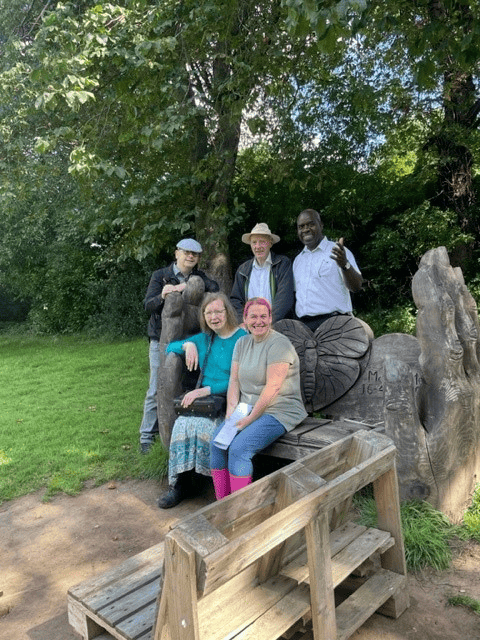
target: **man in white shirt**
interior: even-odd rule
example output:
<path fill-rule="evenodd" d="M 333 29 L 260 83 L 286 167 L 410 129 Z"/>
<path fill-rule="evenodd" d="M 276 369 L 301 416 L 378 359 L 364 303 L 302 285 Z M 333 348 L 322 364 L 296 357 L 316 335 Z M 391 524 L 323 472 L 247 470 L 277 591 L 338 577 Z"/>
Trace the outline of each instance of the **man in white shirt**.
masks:
<path fill-rule="evenodd" d="M 306 209 L 297 217 L 297 231 L 300 241 L 305 245 L 303 251 L 294 259 L 293 270 L 296 294 L 296 317 L 314 331 L 324 320 L 336 315 L 351 315 L 353 310 L 350 293 L 361 289 L 363 279 L 352 253 L 343 246 L 343 237 L 336 243 L 327 239 L 323 234 L 323 225 L 319 213 L 312 209 Z"/>

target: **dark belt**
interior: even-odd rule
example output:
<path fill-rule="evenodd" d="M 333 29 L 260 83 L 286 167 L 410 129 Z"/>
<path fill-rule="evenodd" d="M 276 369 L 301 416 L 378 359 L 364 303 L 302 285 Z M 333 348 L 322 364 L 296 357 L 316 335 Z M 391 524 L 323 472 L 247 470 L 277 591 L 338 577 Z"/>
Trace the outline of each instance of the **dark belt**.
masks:
<path fill-rule="evenodd" d="M 342 315 L 351 315 L 349 314 L 345 314 L 336 311 L 328 314 L 323 314 L 312 316 L 307 316 L 299 317 L 298 319 L 303 322 L 308 321 L 325 320 L 331 317 Z"/>

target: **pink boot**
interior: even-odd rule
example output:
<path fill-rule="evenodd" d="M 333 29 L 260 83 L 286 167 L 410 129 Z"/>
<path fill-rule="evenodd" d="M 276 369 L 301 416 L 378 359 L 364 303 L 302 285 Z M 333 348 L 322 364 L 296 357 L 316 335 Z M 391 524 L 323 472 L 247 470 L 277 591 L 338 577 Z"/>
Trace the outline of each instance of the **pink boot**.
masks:
<path fill-rule="evenodd" d="M 252 483 L 252 476 L 235 476 L 230 474 L 230 487 L 232 493 Z"/>
<path fill-rule="evenodd" d="M 230 477 L 227 468 L 223 469 L 211 469 L 211 473 L 213 481 L 215 492 L 216 499 L 219 500 L 231 493 L 230 482 Z"/>

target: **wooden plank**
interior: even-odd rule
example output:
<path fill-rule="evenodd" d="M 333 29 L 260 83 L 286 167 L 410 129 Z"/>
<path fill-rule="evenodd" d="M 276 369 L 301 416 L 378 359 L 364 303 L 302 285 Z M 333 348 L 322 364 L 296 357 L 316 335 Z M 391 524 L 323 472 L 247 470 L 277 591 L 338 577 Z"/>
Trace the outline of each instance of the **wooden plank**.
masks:
<path fill-rule="evenodd" d="M 306 612 L 310 610 L 310 591 L 306 585 L 299 585 L 243 631 L 235 636 L 235 640 L 271 640 L 279 637 L 290 629 Z"/>
<path fill-rule="evenodd" d="M 173 640 L 200 640 L 197 603 L 196 574 L 195 551 L 182 539 L 181 532 L 174 530 L 165 537 L 165 579 L 167 620 L 168 632 Z"/>
<path fill-rule="evenodd" d="M 307 550 L 309 573 L 311 610 L 313 629 L 316 640 L 329 640 L 336 637 L 335 603 L 332 579 L 332 565 L 329 542 L 329 528 L 328 513 L 323 513 L 320 517 L 312 520 L 306 527 Z"/>
<path fill-rule="evenodd" d="M 142 567 L 138 572 L 132 573 L 110 584 L 102 589 L 97 589 L 93 592 L 86 595 L 83 600 L 83 604 L 92 611 L 100 611 L 105 607 L 133 593 L 137 590 L 155 581 L 159 582 L 162 571 L 162 567 L 153 567 Z"/>
<path fill-rule="evenodd" d="M 393 547 L 382 556 L 382 566 L 395 572 L 404 575 L 407 573 L 400 513 L 400 504 L 395 461 L 394 465 L 384 474 L 374 481 L 373 485 L 378 517 L 378 528 L 390 532 L 395 539 L 396 543 Z"/>
<path fill-rule="evenodd" d="M 95 591 L 103 589 L 110 584 L 114 583 L 131 574 L 137 572 L 141 572 L 144 567 L 156 566 L 161 567 L 164 555 L 164 543 L 162 542 L 132 557 L 115 567 L 84 581 L 72 587 L 68 591 L 68 595 L 77 600 L 82 600 L 89 594 Z"/>
<path fill-rule="evenodd" d="M 320 419 L 311 417 L 307 417 L 296 427 L 279 438 L 279 442 L 298 445 L 301 441 L 303 436 L 311 431 L 332 423 L 332 419 Z"/>
<path fill-rule="evenodd" d="M 126 636 L 117 629 L 109 625 L 95 613 L 90 611 L 72 599 L 68 600 L 69 620 L 73 614 L 77 617 L 77 622 L 82 622 L 84 626 L 78 627 L 74 627 L 80 634 L 84 640 L 92 640 L 102 634 L 107 633 L 117 640 L 136 640 L 130 636 Z M 147 634 L 145 640 L 150 640 Z"/>
<path fill-rule="evenodd" d="M 153 637 L 153 627 L 156 609 L 156 598 L 150 604 L 135 612 L 131 612 L 129 616 L 117 623 L 114 627 L 117 632 L 123 637 L 134 640 L 141 637 L 141 640 L 145 640 Z"/>
<path fill-rule="evenodd" d="M 352 439 L 352 444 L 345 457 L 342 473 L 353 467 L 356 467 L 359 463 L 368 458 L 372 451 L 371 445 L 363 438 L 353 438 Z M 339 504 L 335 506 L 332 510 L 330 518 L 330 525 L 332 529 L 336 529 L 339 524 L 343 522 L 351 506 L 353 494 L 352 494 Z"/>
<path fill-rule="evenodd" d="M 338 553 L 333 559 L 332 578 L 334 587 L 338 586 L 341 582 L 351 574 L 354 569 L 360 565 L 369 557 L 378 550 L 388 548 L 395 542 L 388 532 L 380 531 L 376 529 L 369 529 L 357 538 L 347 547 Z"/>
<path fill-rule="evenodd" d="M 405 585 L 397 590 L 392 597 L 387 600 L 378 610 L 378 613 L 396 619 L 410 606 L 410 600 L 407 581 Z"/>
<path fill-rule="evenodd" d="M 354 534 L 357 534 L 346 544 L 344 544 L 347 539 L 346 535 L 342 540 L 342 549 L 337 551 L 332 550 L 332 580 L 334 589 L 340 584 L 359 566 L 368 558 L 377 551 L 381 553 L 392 546 L 395 542 L 388 532 L 380 531 L 376 529 L 368 529 L 362 532 L 349 531 L 350 537 Z M 299 581 L 309 582 L 309 571 L 305 555 L 304 553 L 299 558 L 282 569 L 281 573 Z"/>
<path fill-rule="evenodd" d="M 302 464 L 324 478 L 333 470 L 341 468 L 345 456 L 351 445 L 351 435 L 326 446 L 322 446 L 322 448 L 316 451 L 306 458 L 302 459 Z"/>
<path fill-rule="evenodd" d="M 299 587 L 296 582 L 282 576 L 276 576 L 257 586 L 251 585 L 242 592 L 231 594 L 228 598 L 228 591 L 224 591 L 225 597 L 214 606 L 216 592 L 213 593 L 206 610 L 203 606 L 204 600 L 199 600 L 199 613 L 200 635 L 201 640 L 227 640 L 234 638 L 251 624 L 261 617 L 288 594 Z M 306 607 L 310 608 L 309 599 Z"/>
<path fill-rule="evenodd" d="M 340 426 L 333 423 L 324 427 L 320 427 L 306 434 L 301 438 L 300 445 L 308 446 L 321 449 L 320 448 L 328 446 L 341 440 L 342 439 L 351 435 L 353 429 L 345 428 L 345 425 Z"/>
<path fill-rule="evenodd" d="M 201 557 L 206 556 L 224 547 L 229 541 L 217 528 L 213 526 L 209 520 L 202 514 L 198 514 L 192 518 L 190 518 L 185 522 L 180 522 L 175 529 L 177 532 L 181 532 L 183 538 L 195 551 Z"/>
<path fill-rule="evenodd" d="M 399 589 L 403 588 L 406 581 L 406 577 L 381 568 L 377 573 L 368 580 L 356 591 L 340 605 L 336 608 L 337 620 L 337 640 L 346 640 L 385 602 Z"/>
<path fill-rule="evenodd" d="M 86 615 L 85 609 L 76 601 L 72 599 L 68 599 L 67 603 L 68 617 L 69 623 L 80 636 L 85 640 L 90 640 L 99 636 L 105 629 Z"/>
<path fill-rule="evenodd" d="M 249 510 L 243 515 L 238 514 L 235 520 L 221 525 L 223 535 L 230 540 L 242 536 L 253 527 L 263 522 L 270 517 L 274 509 L 274 502 L 261 506 L 254 510 Z M 218 518 L 217 520 L 211 522 L 218 522 Z"/>
<path fill-rule="evenodd" d="M 290 465 L 280 472 L 284 478 L 288 479 L 288 483 L 290 495 L 288 504 L 291 504 L 300 498 L 326 484 L 325 479 L 300 463 L 296 465 Z"/>
<path fill-rule="evenodd" d="M 276 441 L 274 443 L 262 451 L 262 454 L 292 461 L 300 460 L 316 451 L 315 447 L 290 444 Z"/>
<path fill-rule="evenodd" d="M 350 522 L 330 533 L 330 550 L 333 557 L 350 544 L 360 535 L 367 531 L 366 527 Z M 281 575 L 290 577 L 300 583 L 308 580 L 309 571 L 306 550 L 295 559 L 281 569 Z"/>
<path fill-rule="evenodd" d="M 228 537 L 238 536 L 237 522 L 247 522 L 249 517 L 256 518 L 258 513 L 263 515 L 263 520 L 268 512 L 272 512 L 276 498 L 279 480 L 278 471 L 254 482 L 255 490 L 249 493 L 247 502 L 244 494 L 238 496 L 237 491 L 221 500 L 206 506 L 180 522 L 185 525 L 191 520 L 203 515 L 216 529 Z M 178 525 L 174 525 L 173 530 Z M 227 535 L 228 531 L 232 533 Z"/>
<path fill-rule="evenodd" d="M 167 593 L 172 592 L 168 585 L 168 581 L 172 578 L 171 574 L 170 577 L 163 577 L 163 586 L 158 596 L 156 611 L 154 617 L 154 623 L 152 633 L 153 640 L 170 640 L 168 631 L 167 608 Z"/>
<path fill-rule="evenodd" d="M 330 533 L 330 546 L 332 557 L 333 557 L 360 535 L 366 531 L 368 527 L 352 522 L 347 522 L 337 529 L 336 529 Z"/>
<path fill-rule="evenodd" d="M 259 559 L 262 555 L 305 527 L 320 509 L 327 510 L 349 495 L 372 481 L 392 466 L 396 450 L 393 445 L 375 456 L 296 502 L 287 510 L 283 510 L 238 539 L 231 541 L 229 545 L 205 558 L 201 564 L 198 585 L 204 595 L 230 579 L 242 568 Z"/>
<path fill-rule="evenodd" d="M 103 608 L 97 609 L 97 614 L 112 626 L 116 626 L 126 619 L 155 603 L 160 591 L 160 579 L 157 579 L 116 600 Z M 151 627 L 153 624 L 153 616 L 150 622 Z"/>
<path fill-rule="evenodd" d="M 300 498 L 326 484 L 325 480 L 300 464 L 295 464 L 286 468 L 281 475 L 283 481 L 280 485 L 278 496 L 275 507 L 275 512 L 278 513 L 292 504 Z M 285 557 L 291 552 L 292 545 L 298 546 L 301 542 L 300 532 L 263 556 L 262 556 L 259 567 L 258 578 L 260 582 L 264 582 L 268 578 L 278 573 Z"/>

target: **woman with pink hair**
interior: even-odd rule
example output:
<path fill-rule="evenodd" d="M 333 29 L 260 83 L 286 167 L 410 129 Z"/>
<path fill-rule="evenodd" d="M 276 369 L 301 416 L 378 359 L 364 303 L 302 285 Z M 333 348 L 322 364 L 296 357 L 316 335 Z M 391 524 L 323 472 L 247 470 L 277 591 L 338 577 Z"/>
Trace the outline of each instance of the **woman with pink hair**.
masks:
<path fill-rule="evenodd" d="M 247 485 L 252 482 L 253 456 L 299 424 L 307 415 L 302 400 L 300 386 L 299 360 L 296 351 L 287 337 L 272 329 L 272 310 L 269 302 L 263 298 L 253 298 L 246 302 L 243 317 L 249 335 L 239 339 L 234 349 L 227 396 L 226 420 L 231 416 L 239 403 L 246 403 L 251 409 L 249 413 L 235 423 L 237 432 L 227 449 L 220 448 L 215 442 L 215 438 L 224 424 L 219 426 L 211 441 L 210 465 L 217 500 Z"/>

